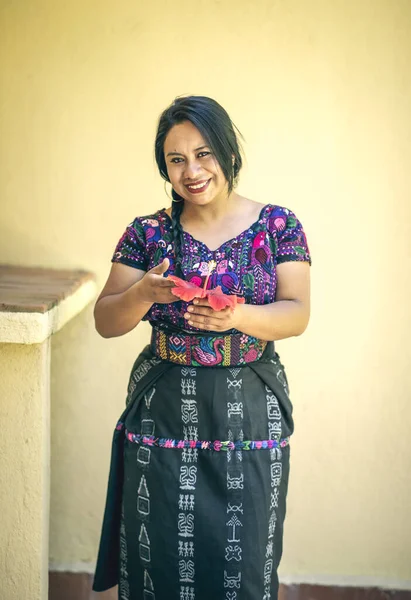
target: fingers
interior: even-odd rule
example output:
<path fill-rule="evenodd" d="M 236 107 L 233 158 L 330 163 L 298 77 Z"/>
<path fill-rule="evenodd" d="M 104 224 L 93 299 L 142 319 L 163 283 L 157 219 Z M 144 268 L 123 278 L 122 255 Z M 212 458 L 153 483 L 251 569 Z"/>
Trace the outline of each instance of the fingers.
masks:
<path fill-rule="evenodd" d="M 162 277 L 163 278 L 159 279 L 158 284 L 160 287 L 167 288 L 171 288 L 175 287 L 175 284 L 171 281 L 167 279 Z M 157 283 L 156 284 L 157 286 Z"/>
<path fill-rule="evenodd" d="M 153 274 L 162 275 L 166 272 L 169 267 L 170 262 L 168 258 L 164 258 L 163 261 L 151 269 L 150 270 L 149 272 Z"/>
<path fill-rule="evenodd" d="M 193 304 L 197 306 L 205 306 L 210 307 L 210 305 L 208 299 L 209 298 L 196 298 L 193 300 Z"/>
<path fill-rule="evenodd" d="M 173 303 L 179 301 L 179 300 L 180 299 L 170 292 L 166 290 L 162 289 L 161 293 L 158 291 L 155 301 L 157 303 L 162 304 L 166 304 Z"/>
<path fill-rule="evenodd" d="M 226 308 L 219 311 L 215 310 L 208 305 L 202 305 L 196 304 L 196 300 L 194 300 L 194 306 L 190 305 L 187 309 L 188 313 L 189 313 L 193 316 L 203 316 L 215 318 L 219 320 L 226 319 L 231 310 L 230 308 Z"/>
<path fill-rule="evenodd" d="M 197 328 L 209 330 L 219 330 L 219 321 L 206 316 L 199 316 L 185 313 L 184 318 L 188 320 L 189 325 Z"/>
<path fill-rule="evenodd" d="M 225 309 L 217 312 L 210 307 L 195 305 L 197 306 L 188 306 L 187 312 L 183 316 L 188 322 L 189 325 L 202 329 L 218 331 L 224 331 L 230 326 L 226 323 L 229 316 L 229 309 Z"/>
<path fill-rule="evenodd" d="M 232 327 L 226 321 L 222 320 L 211 319 L 207 317 L 202 317 L 204 318 L 199 317 L 198 319 L 194 320 L 189 319 L 188 324 L 192 327 L 206 331 L 223 332 L 228 330 Z"/>

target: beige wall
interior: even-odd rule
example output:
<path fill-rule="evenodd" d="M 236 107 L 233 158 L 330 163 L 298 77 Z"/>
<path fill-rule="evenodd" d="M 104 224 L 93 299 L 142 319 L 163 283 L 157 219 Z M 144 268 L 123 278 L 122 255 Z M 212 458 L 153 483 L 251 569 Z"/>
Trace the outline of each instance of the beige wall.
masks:
<path fill-rule="evenodd" d="M 0 2 L 2 118 L 0 126 L 0 257 L 3 262 L 86 268 L 97 273 L 101 286 L 108 273 L 111 253 L 126 224 L 136 216 L 169 204 L 155 170 L 152 149 L 157 115 L 179 93 L 208 94 L 223 103 L 245 136 L 247 160 L 239 191 L 259 201 L 283 204 L 293 209 L 305 224 L 313 256 L 313 306 L 311 326 L 303 337 L 277 344 L 290 378 L 296 421 L 282 575 L 292 580 L 373 581 L 406 586 L 411 577 L 410 507 L 411 503 L 409 427 L 411 384 L 410 315 L 411 271 L 410 267 L 411 51 L 411 3 L 407 0 L 263 0 L 112 2 L 106 0 L 7 2 Z M 103 340 L 93 331 L 91 307 L 55 336 L 52 343 L 52 467 L 50 560 L 56 568 L 93 568 L 101 521 L 112 431 L 123 406 L 128 373 L 134 358 L 148 337 L 147 325 L 121 339 Z"/>
<path fill-rule="evenodd" d="M 0 599 L 5 600 L 42 599 L 47 597 L 48 537 L 49 533 L 50 445 L 48 432 L 50 427 L 50 393 L 49 386 L 50 354 L 50 339 L 41 344 L 26 345 L 16 344 L 0 344 L 0 422 L 1 426 L 0 445 Z"/>

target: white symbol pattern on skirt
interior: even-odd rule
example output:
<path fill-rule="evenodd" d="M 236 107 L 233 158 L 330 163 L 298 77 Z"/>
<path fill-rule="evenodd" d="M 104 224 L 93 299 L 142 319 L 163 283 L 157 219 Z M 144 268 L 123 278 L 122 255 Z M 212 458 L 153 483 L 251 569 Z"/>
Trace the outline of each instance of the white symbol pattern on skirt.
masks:
<path fill-rule="evenodd" d="M 196 399 L 196 369 L 183 367 L 181 371 L 181 394 L 190 398 L 181 398 L 181 415 L 184 440 L 189 441 L 198 441 L 198 428 L 193 423 L 198 424 L 198 411 Z M 178 555 L 185 558 L 179 561 L 180 600 L 195 600 L 195 588 L 184 584 L 193 584 L 195 580 L 195 561 L 190 559 L 185 560 L 186 557 L 194 558 L 195 552 L 194 542 L 178 540 Z M 179 493 L 178 505 L 179 511 L 187 511 L 178 513 L 178 536 L 185 538 L 194 536 L 194 529 L 195 525 L 194 518 L 195 494 Z M 184 448 L 181 454 L 180 477 L 179 476 L 180 491 L 190 490 L 194 492 L 197 481 L 197 466 L 183 463 L 197 463 L 197 448 Z"/>

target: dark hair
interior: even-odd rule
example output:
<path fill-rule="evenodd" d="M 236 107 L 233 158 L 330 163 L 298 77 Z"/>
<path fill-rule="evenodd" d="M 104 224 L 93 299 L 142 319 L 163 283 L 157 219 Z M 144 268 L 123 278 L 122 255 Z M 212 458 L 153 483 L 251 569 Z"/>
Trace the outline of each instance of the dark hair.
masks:
<path fill-rule="evenodd" d="M 236 132 L 242 136 L 223 107 L 213 99 L 202 96 L 177 97 L 172 104 L 162 112 L 159 120 L 155 142 L 155 157 L 160 174 L 165 181 L 169 181 L 164 152 L 164 145 L 166 137 L 172 127 L 185 121 L 189 121 L 199 130 L 207 144 L 211 149 L 222 170 L 228 185 L 229 193 L 234 189 L 242 164 L 242 158 Z M 183 199 L 172 188 L 172 220 L 176 268 L 176 274 L 181 275 L 181 251 L 183 239 L 183 233 L 180 221 L 180 217 L 183 207 Z"/>

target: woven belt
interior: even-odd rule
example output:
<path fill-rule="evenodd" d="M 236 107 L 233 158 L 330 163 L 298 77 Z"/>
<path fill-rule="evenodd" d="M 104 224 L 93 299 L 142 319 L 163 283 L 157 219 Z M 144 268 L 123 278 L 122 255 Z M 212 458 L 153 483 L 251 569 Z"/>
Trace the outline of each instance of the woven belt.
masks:
<path fill-rule="evenodd" d="M 179 333 L 168 333 L 153 326 L 150 345 L 151 350 L 160 358 L 177 364 L 184 365 L 219 367 L 225 367 L 242 365 L 259 360 L 267 346 L 267 342 L 242 333 L 227 335 L 191 335 Z"/>

